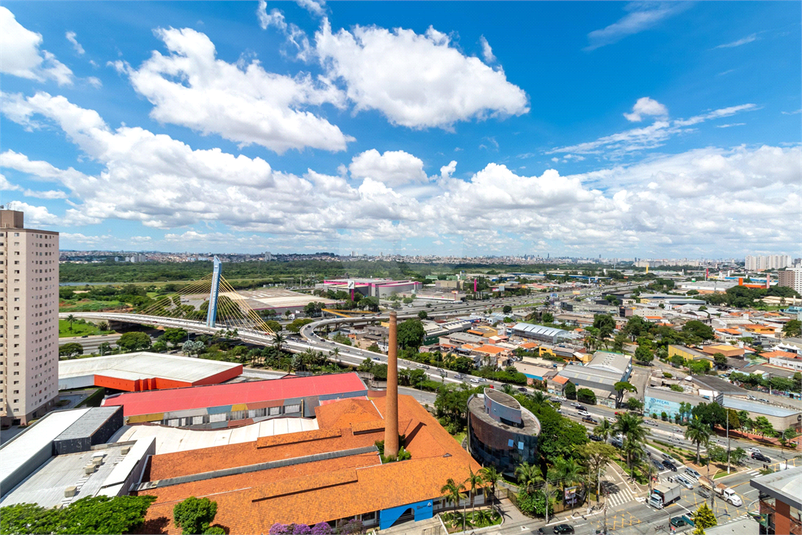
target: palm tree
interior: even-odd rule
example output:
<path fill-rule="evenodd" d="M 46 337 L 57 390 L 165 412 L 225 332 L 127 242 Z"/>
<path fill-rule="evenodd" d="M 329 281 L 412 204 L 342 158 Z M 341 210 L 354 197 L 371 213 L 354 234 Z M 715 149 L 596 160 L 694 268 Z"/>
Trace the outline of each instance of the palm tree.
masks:
<path fill-rule="evenodd" d="M 546 395 L 541 391 L 537 390 L 535 390 L 531 397 L 533 401 L 536 405 L 541 405 L 545 403 L 548 399 Z"/>
<path fill-rule="evenodd" d="M 582 483 L 584 479 L 582 476 L 583 467 L 572 458 L 566 459 L 560 457 L 555 460 L 553 469 L 549 474 L 551 480 L 560 486 L 563 496 L 566 486 L 572 486 L 575 484 Z"/>
<path fill-rule="evenodd" d="M 484 481 L 482 477 L 481 470 L 477 472 L 473 472 L 472 468 L 469 465 L 469 475 L 464 484 L 470 486 L 470 505 L 472 510 L 474 509 L 474 505 L 476 489 L 484 483 Z"/>
<path fill-rule="evenodd" d="M 446 503 L 451 502 L 453 503 L 455 507 L 459 507 L 460 501 L 465 498 L 465 487 L 462 483 L 458 484 L 455 482 L 453 478 L 449 478 L 446 483 L 441 489 L 441 493 L 446 497 Z"/>
<path fill-rule="evenodd" d="M 480 471 L 483 481 L 489 485 L 491 497 L 491 504 L 495 494 L 496 486 L 503 476 L 496 468 L 492 466 L 488 466 L 481 469 Z"/>
<path fill-rule="evenodd" d="M 505 383 L 502 387 L 502 392 L 509 395 L 513 395 L 514 391 L 511 385 L 507 383 Z"/>
<path fill-rule="evenodd" d="M 531 465 L 525 462 L 516 467 L 515 474 L 520 484 L 525 490 L 527 494 L 531 494 L 534 487 L 544 481 L 539 468 L 535 465 Z"/>
<path fill-rule="evenodd" d="M 69 331 L 72 332 L 73 332 L 73 324 L 75 320 L 75 319 L 74 315 L 70 314 L 66 319 L 68 321 L 69 325 Z"/>
<path fill-rule="evenodd" d="M 280 333 L 276 333 L 274 336 L 273 345 L 272 347 L 276 350 L 277 353 L 281 353 L 283 344 L 286 340 L 284 336 Z"/>
<path fill-rule="evenodd" d="M 712 432 L 711 427 L 705 424 L 697 417 L 689 422 L 684 434 L 685 438 L 696 444 L 696 464 L 700 464 L 700 448 L 702 444 L 708 444 Z"/>
<path fill-rule="evenodd" d="M 605 442 L 611 435 L 613 431 L 613 426 L 610 421 L 605 418 L 593 429 L 593 433 L 598 436 L 603 438 Z"/>
<path fill-rule="evenodd" d="M 613 425 L 613 432 L 622 434 L 625 440 L 623 445 L 627 458 L 627 464 L 634 476 L 633 456 L 637 454 L 641 449 L 646 437 L 646 430 L 643 426 L 643 418 L 633 413 L 626 413 L 617 415 L 616 421 Z"/>

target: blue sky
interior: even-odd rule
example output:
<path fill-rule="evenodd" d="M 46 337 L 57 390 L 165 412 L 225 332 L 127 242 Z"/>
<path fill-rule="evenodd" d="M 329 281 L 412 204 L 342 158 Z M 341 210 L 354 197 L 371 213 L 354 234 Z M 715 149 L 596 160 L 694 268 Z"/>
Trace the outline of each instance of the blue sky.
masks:
<path fill-rule="evenodd" d="M 580 256 L 717 258 L 776 252 L 802 256 L 797 222 L 802 218 L 801 4 L 792 2 L 613 3 L 485 2 L 302 2 L 7 2 L 0 9 L 0 190 L 0 202 L 25 211 L 27 224 L 61 231 L 63 248 L 223 252 L 339 252 L 462 255 L 543 254 Z"/>

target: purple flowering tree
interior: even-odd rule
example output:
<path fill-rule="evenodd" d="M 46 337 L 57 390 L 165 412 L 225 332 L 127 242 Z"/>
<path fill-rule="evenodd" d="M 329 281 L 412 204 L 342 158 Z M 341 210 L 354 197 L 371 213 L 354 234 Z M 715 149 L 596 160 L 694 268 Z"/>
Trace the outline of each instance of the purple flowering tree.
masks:
<path fill-rule="evenodd" d="M 320 522 L 312 527 L 311 531 L 311 535 L 332 535 L 332 530 L 329 524 L 324 522 Z"/>

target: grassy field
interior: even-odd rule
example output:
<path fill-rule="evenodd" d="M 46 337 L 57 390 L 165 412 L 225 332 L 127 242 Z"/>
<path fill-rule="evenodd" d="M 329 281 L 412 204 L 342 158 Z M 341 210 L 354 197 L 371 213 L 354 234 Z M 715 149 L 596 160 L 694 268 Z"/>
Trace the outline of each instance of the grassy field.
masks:
<path fill-rule="evenodd" d="M 71 337 L 89 335 L 109 334 L 115 331 L 101 331 L 95 324 L 89 323 L 83 323 L 79 321 L 73 322 L 71 331 L 70 329 L 70 325 L 68 321 L 61 319 L 59 321 L 59 337 Z"/>
<path fill-rule="evenodd" d="M 122 308 L 127 308 L 127 305 L 118 301 L 105 301 L 85 299 L 78 300 L 61 300 L 59 306 L 59 312 L 91 312 L 111 310 L 115 310 L 119 311 Z"/>

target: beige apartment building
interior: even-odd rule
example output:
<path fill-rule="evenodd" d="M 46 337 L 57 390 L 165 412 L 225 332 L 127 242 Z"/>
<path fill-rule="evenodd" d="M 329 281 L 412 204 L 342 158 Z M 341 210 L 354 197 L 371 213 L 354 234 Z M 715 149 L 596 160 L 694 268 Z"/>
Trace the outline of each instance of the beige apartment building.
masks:
<path fill-rule="evenodd" d="M 0 414 L 3 424 L 24 424 L 45 414 L 54 404 L 58 395 L 58 328 L 59 234 L 56 232 L 24 228 L 23 212 L 0 209 Z"/>

